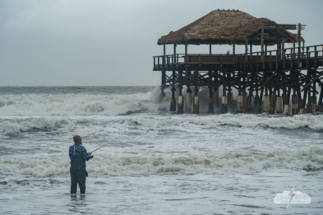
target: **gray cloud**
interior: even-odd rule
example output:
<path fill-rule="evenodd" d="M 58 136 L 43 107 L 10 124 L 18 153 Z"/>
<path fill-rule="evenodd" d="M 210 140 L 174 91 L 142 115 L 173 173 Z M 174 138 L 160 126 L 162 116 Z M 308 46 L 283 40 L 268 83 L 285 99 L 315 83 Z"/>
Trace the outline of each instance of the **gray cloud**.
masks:
<path fill-rule="evenodd" d="M 168 33 L 179 29 L 215 9 L 238 9 L 257 17 L 266 17 L 280 23 L 303 23 L 308 24 L 303 35 L 306 40 L 306 45 L 311 45 L 323 43 L 321 26 L 323 2 L 319 1 L 240 1 L 236 0 L 220 1 L 208 0 L 194 1 L 186 0 L 172 1 L 168 0 L 160 1 L 134 0 L 108 1 L 83 1 L 77 0 L 59 1 L 0 1 L 0 59 L 1 71 L 0 86 L 29 86 L 96 85 L 157 85 L 160 81 L 160 73 L 152 71 L 152 56 L 162 54 L 162 47 L 157 45 L 158 38 Z M 209 49 L 205 46 L 189 46 L 189 52 L 205 52 Z M 218 53 L 225 53 L 232 48 L 227 46 L 217 46 L 212 49 Z M 184 52 L 183 47 L 179 46 L 177 52 Z M 172 47 L 167 45 L 167 52 L 171 53 Z M 243 51 L 243 47 L 239 47 L 236 52 Z"/>

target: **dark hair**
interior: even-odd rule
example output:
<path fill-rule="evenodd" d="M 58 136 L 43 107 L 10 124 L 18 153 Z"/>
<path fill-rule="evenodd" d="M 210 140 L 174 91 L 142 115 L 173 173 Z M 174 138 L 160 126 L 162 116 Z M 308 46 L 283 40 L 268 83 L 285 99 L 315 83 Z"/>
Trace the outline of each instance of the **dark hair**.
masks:
<path fill-rule="evenodd" d="M 79 142 L 81 138 L 79 135 L 75 135 L 73 138 L 74 142 L 75 143 Z"/>

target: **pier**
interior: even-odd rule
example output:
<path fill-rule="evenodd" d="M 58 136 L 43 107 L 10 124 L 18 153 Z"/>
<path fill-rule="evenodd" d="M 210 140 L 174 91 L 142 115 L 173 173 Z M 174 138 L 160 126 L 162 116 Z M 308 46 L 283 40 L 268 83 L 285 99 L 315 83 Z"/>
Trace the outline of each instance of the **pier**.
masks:
<path fill-rule="evenodd" d="M 153 56 L 153 71 L 161 71 L 161 97 L 165 96 L 164 89 L 170 87 L 172 94 L 170 104 L 170 111 L 176 111 L 180 114 L 184 112 L 199 113 L 199 87 L 204 86 L 209 88 L 208 113 L 214 113 L 214 107 L 220 108 L 223 113 L 227 113 L 229 109 L 235 109 L 239 113 L 257 113 L 268 112 L 268 114 L 283 114 L 287 115 L 322 112 L 322 105 L 323 89 L 322 85 L 323 71 L 319 67 L 323 67 L 323 44 L 311 46 L 305 46 L 305 41 L 300 32 L 305 29 L 305 25 L 300 24 L 279 24 L 266 18 L 256 18 L 246 13 L 236 10 L 216 10 L 186 26 L 159 39 L 157 44 L 163 46 L 163 56 Z M 209 54 L 188 54 L 188 45 L 209 45 Z M 224 45 L 232 45 L 232 54 L 212 54 L 212 48 L 216 45 Z M 245 53 L 235 54 L 236 45 L 241 45 L 245 47 Z M 175 53 L 178 45 L 185 45 L 185 54 Z M 173 54 L 166 55 L 166 45 L 172 45 Z M 262 51 L 256 52 L 252 51 L 252 46 L 260 46 Z M 232 90 L 237 89 L 238 95 L 234 103 Z M 183 86 L 187 87 L 186 95 L 182 95 Z M 285 48 L 286 43 L 292 44 L 293 48 Z M 179 97 L 175 98 L 175 90 L 179 91 Z M 296 35 L 286 30 L 295 30 Z M 219 89 L 222 89 L 222 95 L 219 95 Z M 273 45 L 275 49 L 269 50 Z"/>

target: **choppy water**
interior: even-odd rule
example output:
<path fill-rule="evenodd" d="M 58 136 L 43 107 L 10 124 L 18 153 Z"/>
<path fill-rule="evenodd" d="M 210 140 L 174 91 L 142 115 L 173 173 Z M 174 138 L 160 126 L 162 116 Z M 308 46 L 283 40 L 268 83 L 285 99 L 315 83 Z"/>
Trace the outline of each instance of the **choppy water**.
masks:
<path fill-rule="evenodd" d="M 323 214 L 322 174 L 323 160 L 323 115 L 303 115 L 290 117 L 240 114 L 208 115 L 203 107 L 207 100 L 206 90 L 201 90 L 201 115 L 186 114 L 182 115 L 172 114 L 168 111 L 170 100 L 168 91 L 166 97 L 160 102 L 158 88 L 150 87 L 0 87 L 0 214 L 73 214 L 77 213 L 98 214 L 299 214 Z M 72 137 L 76 134 L 82 135 L 84 145 L 89 152 L 105 144 L 109 144 L 94 153 L 95 158 L 87 163 L 88 172 L 86 196 L 69 196 L 69 159 L 66 151 L 72 143 Z M 311 204 L 286 206 L 274 204 L 275 194 L 291 189 L 295 184 L 295 189 L 310 195 L 312 199 Z"/>

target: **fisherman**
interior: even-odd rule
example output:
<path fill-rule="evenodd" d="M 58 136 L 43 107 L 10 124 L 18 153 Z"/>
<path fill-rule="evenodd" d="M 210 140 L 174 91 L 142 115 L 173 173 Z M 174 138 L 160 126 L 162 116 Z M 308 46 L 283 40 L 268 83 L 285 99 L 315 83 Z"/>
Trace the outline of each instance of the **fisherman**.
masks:
<path fill-rule="evenodd" d="M 71 162 L 70 161 L 71 167 L 70 166 L 71 184 L 71 194 L 76 194 L 77 190 L 77 182 L 79 185 L 81 194 L 85 194 L 86 186 L 85 187 L 86 177 L 88 175 L 86 171 L 86 161 L 87 161 L 94 157 L 92 156 L 92 152 L 87 153 L 86 149 L 82 146 L 82 139 L 79 135 L 75 135 L 73 138 L 75 144 L 69 147 L 69 155 Z"/>

